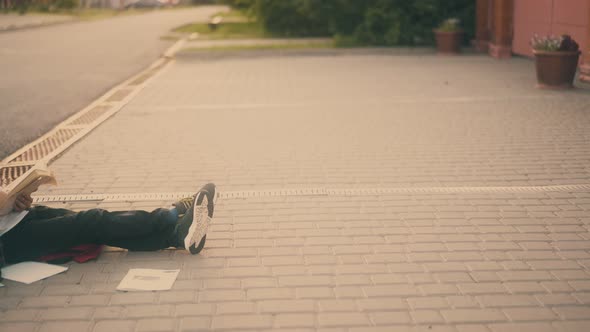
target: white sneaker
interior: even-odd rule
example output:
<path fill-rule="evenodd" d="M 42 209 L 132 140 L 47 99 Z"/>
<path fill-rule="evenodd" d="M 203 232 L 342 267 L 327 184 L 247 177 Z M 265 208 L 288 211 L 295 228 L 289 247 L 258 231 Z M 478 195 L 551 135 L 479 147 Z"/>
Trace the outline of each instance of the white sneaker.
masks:
<path fill-rule="evenodd" d="M 190 208 L 180 222 L 186 227 L 190 221 L 190 226 L 186 232 L 184 239 L 184 248 L 192 254 L 198 254 L 204 248 L 207 232 L 212 220 L 214 209 L 215 185 L 211 183 L 204 185 L 196 195 L 194 201 L 191 212 Z"/>

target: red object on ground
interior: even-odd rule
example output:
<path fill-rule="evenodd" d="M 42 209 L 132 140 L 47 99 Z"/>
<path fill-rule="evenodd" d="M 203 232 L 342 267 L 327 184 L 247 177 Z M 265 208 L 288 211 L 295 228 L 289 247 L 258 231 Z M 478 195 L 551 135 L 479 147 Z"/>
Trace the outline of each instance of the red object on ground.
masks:
<path fill-rule="evenodd" d="M 47 255 L 38 258 L 38 261 L 47 262 L 55 262 L 64 263 L 73 260 L 79 263 L 83 263 L 96 258 L 100 255 L 104 246 L 102 245 L 88 244 L 80 245 L 72 248 L 68 251 L 64 252 Z"/>

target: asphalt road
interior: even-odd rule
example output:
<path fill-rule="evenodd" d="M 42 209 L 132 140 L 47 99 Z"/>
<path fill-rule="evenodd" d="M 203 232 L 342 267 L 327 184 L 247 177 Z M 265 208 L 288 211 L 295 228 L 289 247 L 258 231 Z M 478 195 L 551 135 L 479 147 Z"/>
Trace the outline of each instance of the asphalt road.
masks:
<path fill-rule="evenodd" d="M 43 134 L 72 114 L 81 109 L 113 86 L 144 68 L 160 56 L 174 42 L 159 39 L 172 28 L 185 23 L 207 20 L 209 16 L 224 7 L 207 6 L 194 8 L 157 11 L 139 15 L 123 16 L 98 21 L 80 22 L 49 27 L 10 32 L 0 34 L 0 160 Z"/>

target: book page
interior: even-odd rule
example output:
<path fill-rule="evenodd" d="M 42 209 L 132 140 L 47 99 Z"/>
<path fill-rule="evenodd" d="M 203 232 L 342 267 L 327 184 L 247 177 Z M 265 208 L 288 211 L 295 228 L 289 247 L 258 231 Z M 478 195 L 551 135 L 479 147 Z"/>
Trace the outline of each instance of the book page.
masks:
<path fill-rule="evenodd" d="M 28 212 L 26 209 L 25 211 L 17 212 L 12 212 L 5 215 L 4 216 L 0 215 L 0 236 L 6 233 L 12 229 L 15 226 L 25 217 Z"/>
<path fill-rule="evenodd" d="M 11 196 L 21 192 L 30 193 L 35 191 L 40 185 L 47 184 L 56 184 L 55 178 L 52 172 L 48 169 L 43 166 L 36 166 L 31 169 L 24 174 L 20 177 L 16 179 L 2 190 L 10 196 Z"/>
<path fill-rule="evenodd" d="M 128 273 L 117 287 L 117 290 L 128 291 L 144 291 L 167 290 L 171 289 L 177 277 L 180 270 L 165 270 L 143 269 L 130 269 Z"/>
<path fill-rule="evenodd" d="M 2 270 L 2 274 L 3 278 L 28 284 L 44 279 L 67 270 L 67 267 L 37 262 L 23 262 L 4 267 Z"/>

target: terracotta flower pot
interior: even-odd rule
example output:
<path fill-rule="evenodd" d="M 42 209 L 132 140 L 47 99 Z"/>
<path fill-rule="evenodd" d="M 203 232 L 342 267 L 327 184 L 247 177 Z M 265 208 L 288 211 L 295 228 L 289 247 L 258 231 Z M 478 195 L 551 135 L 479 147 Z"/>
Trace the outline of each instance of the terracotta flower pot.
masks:
<path fill-rule="evenodd" d="M 461 45 L 463 40 L 463 31 L 460 30 L 456 31 L 446 31 L 434 30 L 438 52 L 441 54 L 456 54 L 460 53 L 461 49 Z"/>
<path fill-rule="evenodd" d="M 541 51 L 533 50 L 536 61 L 537 87 L 542 88 L 552 88 L 563 89 L 572 88 L 578 64 L 580 53 L 579 51 L 574 52 L 562 51 Z"/>

